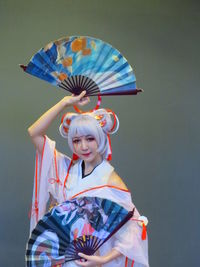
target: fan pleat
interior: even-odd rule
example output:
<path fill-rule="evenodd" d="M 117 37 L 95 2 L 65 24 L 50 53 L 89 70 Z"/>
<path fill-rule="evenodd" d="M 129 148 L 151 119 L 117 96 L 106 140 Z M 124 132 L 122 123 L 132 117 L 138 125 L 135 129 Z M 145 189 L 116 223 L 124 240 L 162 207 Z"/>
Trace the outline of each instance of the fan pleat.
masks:
<path fill-rule="evenodd" d="M 84 68 L 85 67 L 82 71 L 81 74 L 84 75 L 88 76 L 90 78 L 92 77 L 90 77 L 91 75 L 90 74 L 93 70 L 96 64 L 96 61 L 97 53 L 95 53 L 95 51 L 91 49 L 91 53 L 90 58 L 87 58 L 90 60 L 87 60 L 87 64 L 84 64 Z M 91 47 L 91 43 L 90 45 L 88 41 L 88 47 L 92 48 Z M 96 44 L 98 47 L 98 42 Z M 79 69 L 77 69 L 76 74 L 78 70 Z M 83 71 L 84 69 L 84 73 Z"/>
<path fill-rule="evenodd" d="M 115 56 L 118 58 L 118 61 L 113 60 L 109 63 L 111 64 L 106 67 L 108 68 L 105 68 L 105 72 L 112 72 L 110 71 L 116 72 L 116 70 L 119 66 L 124 64 L 125 61 L 123 56 L 117 51 L 118 52 Z"/>
<path fill-rule="evenodd" d="M 44 249 L 48 252 L 49 250 L 50 252 L 52 248 L 52 244 L 56 244 L 52 242 L 54 241 L 50 241 L 53 243 L 51 244 L 44 243 L 46 242 L 44 241 L 41 245 L 41 242 L 37 241 L 39 242 L 34 242 L 34 246 L 36 247 L 37 246 L 41 248 L 46 248 Z M 64 254 L 66 250 L 66 247 L 62 246 L 64 247 L 59 246 L 58 248 L 61 253 L 61 255 L 65 255 Z M 32 250 L 32 245 L 31 247 L 27 247 L 27 251 L 26 252 L 28 256 L 30 254 Z"/>
<path fill-rule="evenodd" d="M 121 215 L 121 218 L 124 219 L 124 218 L 127 214 L 120 214 L 120 213 L 123 208 L 121 207 L 120 206 L 119 210 L 114 213 L 111 214 L 111 217 L 109 217 L 109 222 L 107 230 L 108 231 L 112 232 L 113 230 L 113 228 L 115 228 L 116 223 L 117 225 L 116 220 L 118 221 L 117 218 Z"/>
<path fill-rule="evenodd" d="M 35 69 L 33 68 L 39 69 L 38 70 L 38 77 L 44 79 L 42 78 L 46 77 L 46 81 L 48 81 L 48 78 L 49 76 L 54 79 L 53 80 L 57 82 L 59 81 L 57 77 L 52 76 L 51 72 L 55 72 L 57 71 L 57 67 L 52 64 L 45 55 L 46 54 L 41 52 L 43 51 L 41 49 L 32 59 L 32 66 L 29 64 L 27 69 L 30 71 L 28 71 L 31 75 L 33 71 L 33 75 L 35 71 Z M 35 76 L 37 77 L 37 75 L 35 72 Z M 32 72 L 29 70 L 32 69 Z M 34 68 L 33 67 L 34 65 Z"/>
<path fill-rule="evenodd" d="M 114 202 L 107 201 L 105 206 L 106 210 L 105 212 L 107 216 L 109 214 L 110 215 L 113 208 L 114 208 L 115 204 Z"/>
<path fill-rule="evenodd" d="M 45 223 L 49 228 L 54 230 L 54 232 L 55 230 L 60 239 L 64 240 L 62 241 L 66 240 L 70 240 L 70 236 L 68 231 L 65 231 L 70 229 L 66 228 L 68 229 L 63 229 L 65 228 L 59 226 L 61 225 L 56 221 L 54 217 L 50 217 L 48 221 L 45 222 Z M 42 220 L 41 223 L 43 223 Z"/>
<path fill-rule="evenodd" d="M 49 225 L 42 221 L 41 220 L 35 229 L 34 228 L 33 234 L 33 238 L 35 235 L 35 237 L 39 235 L 40 234 L 42 234 L 45 230 L 50 228 Z M 65 232 L 62 231 L 62 229 L 57 231 L 57 228 L 56 230 L 56 234 L 59 238 L 62 243 L 63 246 L 66 246 L 68 243 L 69 237 L 67 240 L 66 237 Z M 55 232 L 55 227 L 53 227 L 54 231 L 51 232 Z"/>
<path fill-rule="evenodd" d="M 105 76 L 102 80 L 98 80 L 103 77 L 99 77 L 96 82 L 97 82 L 99 86 L 103 86 L 102 84 L 106 81 L 112 77 L 116 76 L 116 74 L 120 73 L 120 72 L 122 69 L 127 67 L 128 65 L 128 64 L 126 61 L 125 63 L 117 68 L 115 72 L 110 73 L 109 72 L 107 76 L 105 73 L 104 77 Z"/>
<path fill-rule="evenodd" d="M 99 57 L 99 59 L 98 66 L 96 63 L 96 68 L 94 69 L 96 69 L 94 73 L 95 73 L 96 76 L 98 73 L 103 74 L 104 71 L 102 71 L 102 66 L 104 66 L 104 65 L 110 56 L 112 52 L 113 48 L 112 50 L 112 47 L 109 45 L 106 46 L 105 44 L 105 50 L 107 50 L 103 52 L 105 53 L 106 51 L 106 54 L 102 56 Z M 98 85 L 98 77 L 97 80 L 94 76 L 93 78 Z"/>
<path fill-rule="evenodd" d="M 117 80 L 114 82 L 113 82 L 112 78 L 106 81 L 106 84 L 105 82 L 102 86 L 101 84 L 102 88 L 102 91 L 104 91 L 114 88 L 118 86 L 120 86 L 120 80 L 121 79 L 125 78 L 129 76 L 129 73 L 125 73 L 127 74 L 123 74 L 125 75 L 120 77 L 121 78 Z"/>
<path fill-rule="evenodd" d="M 54 86 L 57 83 L 55 77 L 54 77 L 49 73 L 45 73 L 43 69 L 40 68 L 31 62 L 30 62 L 26 69 L 27 73 L 28 73 L 34 76 L 42 79 L 48 82 L 51 82 Z"/>
<path fill-rule="evenodd" d="M 99 84 L 98 80 L 101 76 L 102 78 L 104 74 L 107 75 L 107 71 L 109 74 L 112 70 L 113 71 L 115 76 L 117 74 L 115 70 L 119 64 L 122 57 L 123 60 L 123 58 L 121 54 L 119 60 L 120 61 L 115 62 L 117 61 L 112 60 L 110 64 L 110 65 L 107 66 L 103 72 L 101 72 L 101 65 L 96 69 L 95 74 L 92 78 L 96 81 L 97 84 Z M 108 54 L 106 58 L 105 56 L 105 61 L 106 61 L 112 52 L 112 49 L 111 49 Z M 116 68 L 113 68 L 114 67 Z"/>
<path fill-rule="evenodd" d="M 103 42 L 100 49 L 99 47 L 99 51 L 100 51 L 97 55 L 96 61 L 95 68 L 92 73 L 90 77 L 94 80 L 96 80 L 95 77 L 98 72 L 100 72 L 101 67 L 103 63 L 104 58 L 106 58 L 109 54 L 110 51 L 109 46 L 108 46 L 104 43 Z M 107 54 L 103 56 L 104 53 L 107 53 Z M 106 52 L 106 51 L 108 48 L 109 50 Z"/>
<path fill-rule="evenodd" d="M 40 50 L 38 54 L 38 57 L 34 58 L 34 61 L 33 61 L 36 65 L 40 67 L 40 66 L 44 67 L 43 69 L 47 71 L 47 70 L 51 72 L 53 71 L 57 71 L 57 66 L 53 64 L 52 63 L 49 58 L 43 50 Z"/>
<path fill-rule="evenodd" d="M 133 79 L 132 70 L 127 68 L 129 66 L 124 66 L 125 68 L 120 70 L 119 72 L 114 75 L 115 74 L 111 73 L 106 77 L 105 76 L 104 80 L 99 81 L 99 86 L 101 86 L 102 90 L 106 90 L 104 89 L 108 86 L 110 88 L 110 87 L 114 88 L 117 83 L 117 86 L 122 85 L 121 81 L 126 78 L 127 78 L 127 81 L 132 82 L 136 81 Z M 111 85 L 109 86 L 107 85 Z M 127 76 L 124 76 L 125 75 Z"/>
<path fill-rule="evenodd" d="M 52 65 L 55 63 L 53 62 L 56 62 L 58 56 L 58 52 L 56 48 L 56 46 L 57 45 L 53 44 L 51 49 L 44 51 L 45 55 L 46 58 L 46 55 Z"/>
<path fill-rule="evenodd" d="M 52 240 L 51 237 L 47 236 L 46 237 L 43 242 L 41 246 L 41 242 L 36 240 L 35 239 L 35 243 L 34 241 L 33 243 L 34 239 L 33 240 L 34 236 L 32 236 L 32 240 L 31 241 L 33 242 L 29 242 L 27 248 L 29 250 L 31 250 L 33 245 L 36 246 L 37 244 L 37 246 L 50 248 L 50 244 L 49 247 L 45 242 L 50 240 L 51 243 L 54 244 L 58 245 L 59 249 L 59 251 L 64 252 L 66 247 L 69 244 L 65 242 L 64 242 L 60 239 L 59 238 L 59 243 L 55 242 L 55 240 Z M 45 236 L 43 233 L 42 237 L 45 238 Z M 56 234 L 55 232 L 54 234 Z"/>
<path fill-rule="evenodd" d="M 30 249 L 30 248 L 33 244 L 35 245 L 40 243 L 41 242 L 36 240 L 39 235 L 42 234 L 42 238 L 45 240 L 51 240 L 51 242 L 53 242 L 55 241 L 51 239 L 51 234 L 55 234 L 58 238 L 58 236 L 55 232 L 51 231 L 48 231 L 44 230 L 46 231 L 41 233 L 39 232 L 38 231 L 36 236 L 36 232 L 32 233 L 31 238 L 30 237 L 29 242 L 27 248 Z M 59 241 L 59 245 L 62 250 L 62 248 L 64 249 L 67 245 L 69 243 L 64 240 L 63 242 L 60 238 Z"/>

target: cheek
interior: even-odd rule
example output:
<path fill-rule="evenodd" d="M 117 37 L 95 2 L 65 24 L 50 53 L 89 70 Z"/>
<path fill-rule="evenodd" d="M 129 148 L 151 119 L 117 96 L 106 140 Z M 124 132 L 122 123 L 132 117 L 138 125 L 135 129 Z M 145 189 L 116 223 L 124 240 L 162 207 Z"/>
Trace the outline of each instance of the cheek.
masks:
<path fill-rule="evenodd" d="M 98 144 L 95 140 L 93 143 L 93 149 L 96 150 L 98 149 Z"/>
<path fill-rule="evenodd" d="M 78 144 L 73 144 L 73 151 L 76 152 L 77 152 L 78 148 Z"/>

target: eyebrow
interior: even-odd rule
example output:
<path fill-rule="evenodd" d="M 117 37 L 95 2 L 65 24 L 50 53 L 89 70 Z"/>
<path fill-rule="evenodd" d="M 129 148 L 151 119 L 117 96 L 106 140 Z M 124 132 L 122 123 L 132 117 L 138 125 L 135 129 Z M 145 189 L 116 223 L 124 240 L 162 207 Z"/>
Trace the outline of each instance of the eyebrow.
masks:
<path fill-rule="evenodd" d="M 95 138 L 93 135 L 89 134 L 87 135 L 79 136 L 71 138 L 74 140 L 74 139 L 78 139 L 85 136 L 86 137 L 91 137 Z"/>

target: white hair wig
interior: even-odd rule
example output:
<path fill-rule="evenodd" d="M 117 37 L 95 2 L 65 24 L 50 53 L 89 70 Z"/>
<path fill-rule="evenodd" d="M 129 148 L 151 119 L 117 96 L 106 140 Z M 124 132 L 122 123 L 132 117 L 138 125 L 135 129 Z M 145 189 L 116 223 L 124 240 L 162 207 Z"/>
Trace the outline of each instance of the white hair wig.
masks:
<path fill-rule="evenodd" d="M 72 120 L 72 121 L 69 128 L 68 137 L 68 143 L 71 150 L 74 151 L 73 144 L 73 138 L 76 136 L 85 136 L 90 135 L 94 137 L 97 142 L 98 146 L 98 150 L 97 150 L 103 157 L 106 152 L 107 152 L 108 146 L 108 139 L 106 134 L 95 118 L 89 115 L 85 114 L 81 114 Z"/>

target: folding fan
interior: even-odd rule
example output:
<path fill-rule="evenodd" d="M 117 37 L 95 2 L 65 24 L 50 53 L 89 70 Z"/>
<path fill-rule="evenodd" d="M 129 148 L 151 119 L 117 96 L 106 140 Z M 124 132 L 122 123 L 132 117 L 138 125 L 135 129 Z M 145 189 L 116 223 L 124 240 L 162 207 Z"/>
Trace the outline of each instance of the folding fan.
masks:
<path fill-rule="evenodd" d="M 72 36 L 70 37 L 62 38 L 48 44 L 43 48 L 40 49 L 31 59 L 27 66 L 20 65 L 24 70 L 26 72 L 50 83 L 53 85 L 60 87 L 76 95 L 86 90 L 88 96 L 99 95 L 123 95 L 136 94 L 142 90 L 136 88 L 136 79 L 133 70 L 127 61 L 120 52 L 107 43 L 95 38 L 82 36 Z"/>
<path fill-rule="evenodd" d="M 128 211 L 116 203 L 109 200 L 95 197 L 83 197 L 77 198 L 65 202 L 55 207 L 40 220 L 33 231 L 27 244 L 26 257 L 26 262 L 28 267 L 38 266 L 36 267 L 61 265 L 66 262 L 79 259 L 78 253 L 81 252 L 90 255 L 94 254 L 100 247 L 133 216 L 134 211 Z"/>

